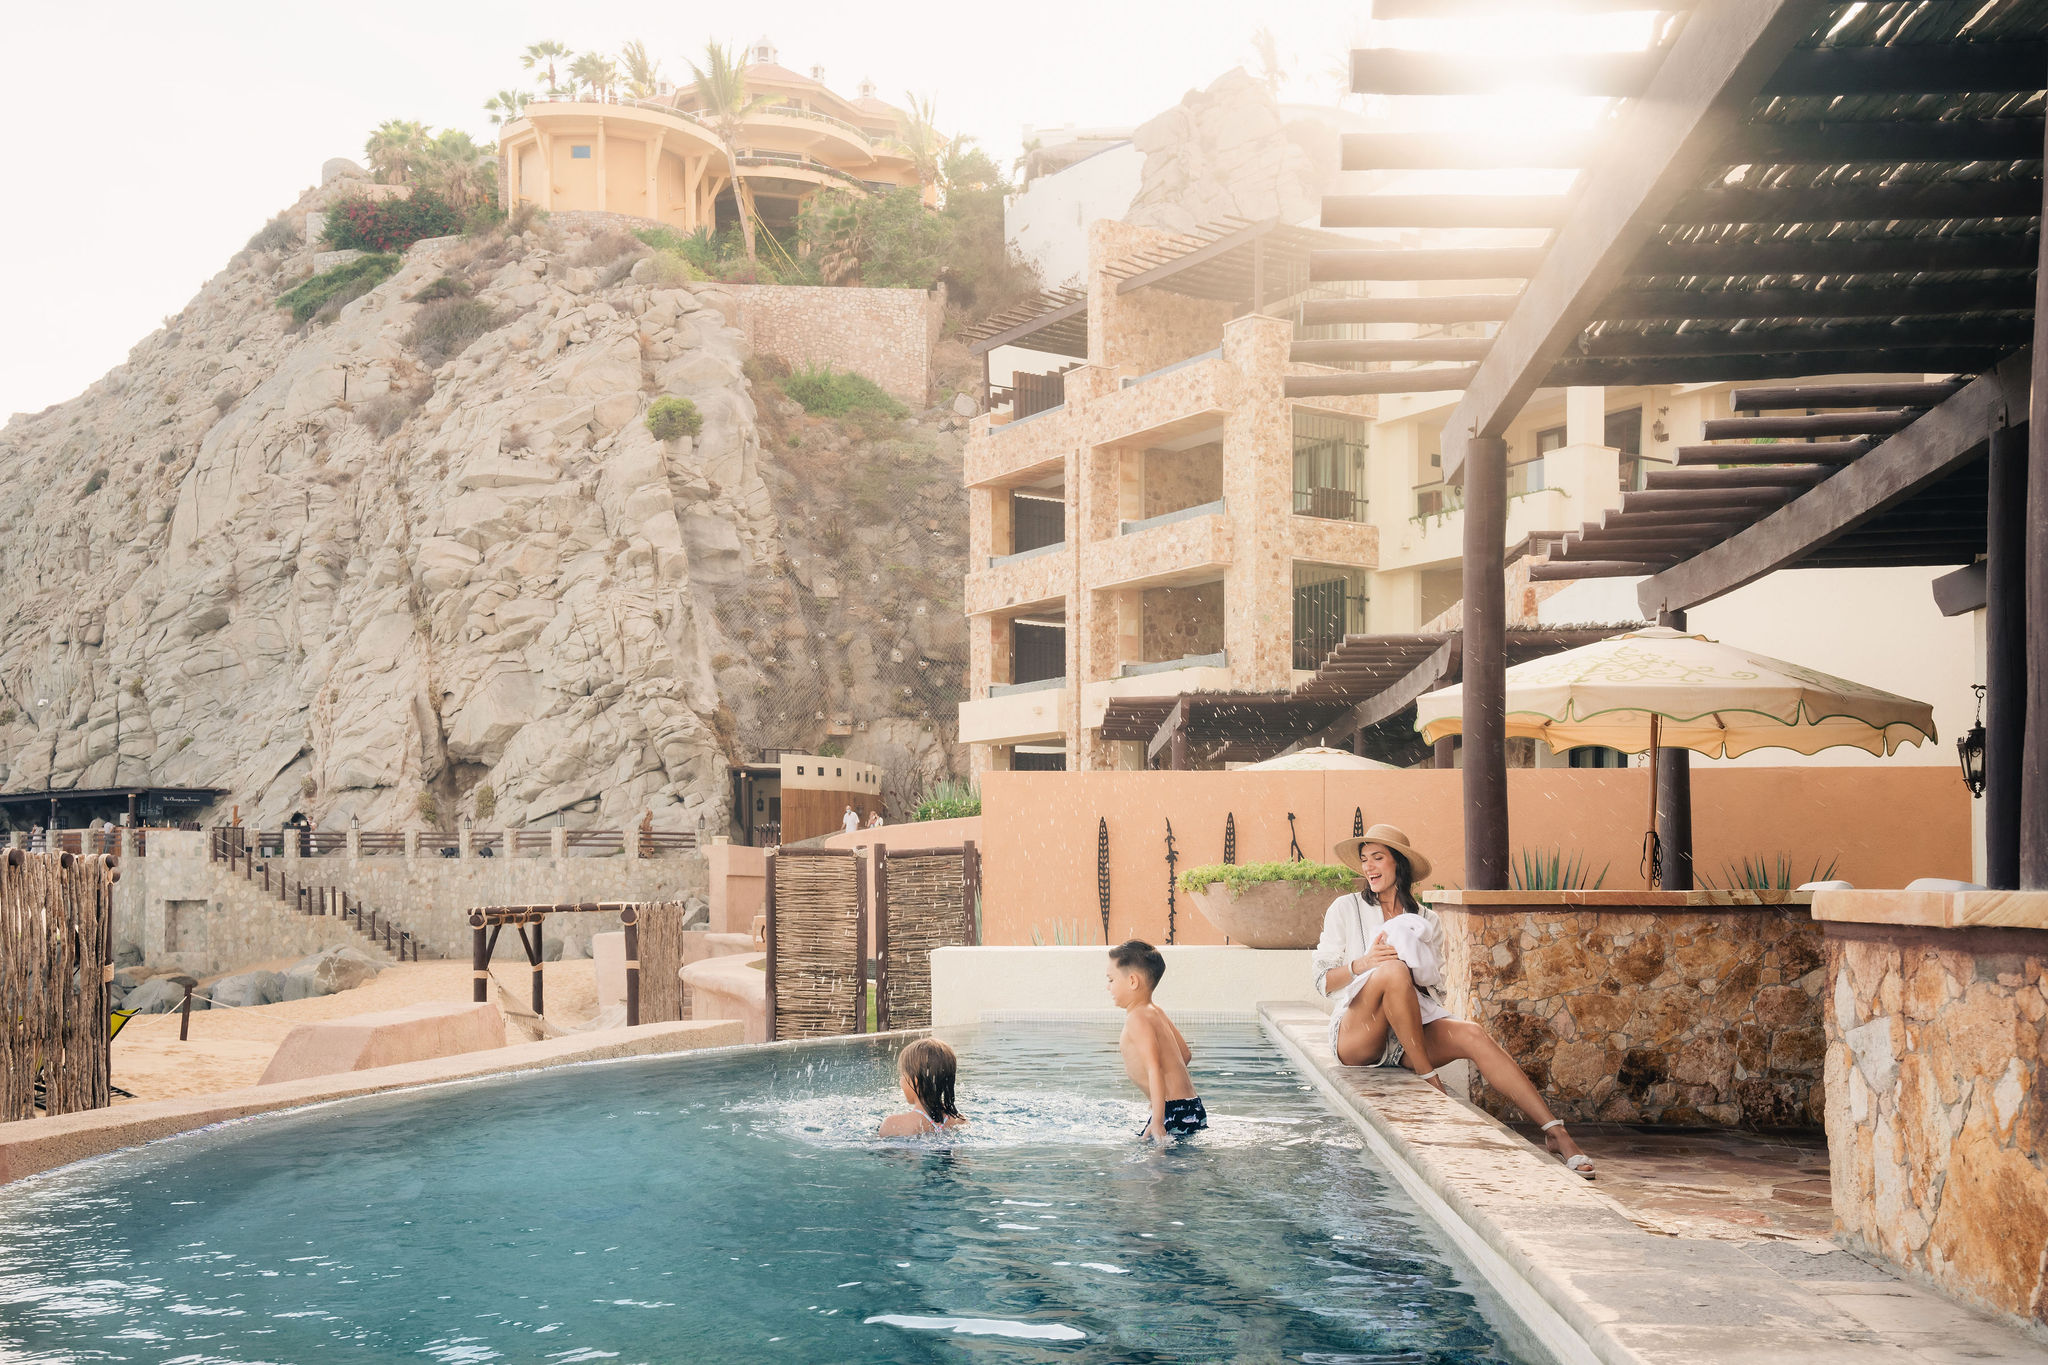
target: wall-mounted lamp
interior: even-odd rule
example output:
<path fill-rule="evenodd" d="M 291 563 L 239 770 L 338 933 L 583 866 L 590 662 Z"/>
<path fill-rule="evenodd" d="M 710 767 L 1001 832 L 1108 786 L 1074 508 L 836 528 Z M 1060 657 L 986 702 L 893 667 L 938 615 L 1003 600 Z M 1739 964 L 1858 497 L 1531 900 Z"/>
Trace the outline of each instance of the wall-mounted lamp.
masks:
<path fill-rule="evenodd" d="M 1985 767 L 1986 731 L 1982 721 L 1982 709 L 1987 688 L 1983 685 L 1972 685 L 1977 699 L 1977 716 L 1973 727 L 1957 740 L 1959 759 L 1968 788 L 1974 798 L 1981 798 L 1985 789 Z"/>

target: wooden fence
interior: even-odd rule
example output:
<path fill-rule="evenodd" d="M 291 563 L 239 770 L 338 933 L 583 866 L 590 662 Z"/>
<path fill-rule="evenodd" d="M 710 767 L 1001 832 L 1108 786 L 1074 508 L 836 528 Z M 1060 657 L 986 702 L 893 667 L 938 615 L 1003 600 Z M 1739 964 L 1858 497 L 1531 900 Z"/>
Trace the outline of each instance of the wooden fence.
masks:
<path fill-rule="evenodd" d="M 864 850 L 782 848 L 766 855 L 765 885 L 767 952 L 766 1011 L 769 1040 L 853 1034 L 864 1030 L 866 1011 L 867 880 Z"/>
<path fill-rule="evenodd" d="M 0 1122 L 34 1117 L 39 1082 L 43 1106 L 52 1116 L 109 1105 L 109 986 L 111 979 L 114 857 L 8 850 L 0 854 Z"/>
<path fill-rule="evenodd" d="M 891 854 L 885 845 L 876 845 L 875 885 L 877 1029 L 928 1027 L 931 1021 L 930 955 L 935 948 L 978 944 L 979 856 L 973 841 L 956 847 Z"/>

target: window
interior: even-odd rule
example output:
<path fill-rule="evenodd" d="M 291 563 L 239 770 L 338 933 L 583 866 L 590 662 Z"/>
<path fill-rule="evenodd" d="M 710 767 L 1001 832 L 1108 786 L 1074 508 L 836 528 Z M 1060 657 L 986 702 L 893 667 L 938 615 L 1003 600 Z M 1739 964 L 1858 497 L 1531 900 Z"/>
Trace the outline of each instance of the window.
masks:
<path fill-rule="evenodd" d="M 1366 631 L 1366 570 L 1296 562 L 1293 567 L 1293 668 L 1308 670 L 1317 669 L 1347 634 Z"/>
<path fill-rule="evenodd" d="M 835 777 L 843 776 L 843 769 L 835 767 Z"/>
<path fill-rule="evenodd" d="M 592 149 L 590 145 L 571 145 L 571 159 L 591 159 Z"/>
<path fill-rule="evenodd" d="M 1062 677 L 1066 671 L 1064 624 L 1062 620 L 1040 621 L 1019 619 L 1013 622 L 1013 683 L 1026 683 Z"/>
<path fill-rule="evenodd" d="M 1065 504 L 1062 496 L 1033 492 L 1016 491 L 1011 494 L 1013 554 L 1063 543 Z"/>
<path fill-rule="evenodd" d="M 1642 409 L 1637 407 L 1606 414 L 1604 426 L 1604 444 L 1620 451 L 1623 456 L 1641 456 Z"/>
<path fill-rule="evenodd" d="M 1603 746 L 1580 746 L 1567 751 L 1568 766 L 1572 768 L 1625 768 L 1628 764 L 1627 755 L 1619 750 Z"/>
<path fill-rule="evenodd" d="M 1296 408 L 1293 415 L 1293 510 L 1296 514 L 1336 520 L 1364 521 L 1367 507 L 1366 486 L 1367 427 L 1359 420 Z"/>
<path fill-rule="evenodd" d="M 1538 431 L 1536 435 L 1536 449 L 1539 456 L 1560 448 L 1566 444 L 1566 426 L 1560 425 Z"/>
<path fill-rule="evenodd" d="M 796 771 L 798 776 L 803 776 L 805 773 L 805 765 L 798 765 Z"/>

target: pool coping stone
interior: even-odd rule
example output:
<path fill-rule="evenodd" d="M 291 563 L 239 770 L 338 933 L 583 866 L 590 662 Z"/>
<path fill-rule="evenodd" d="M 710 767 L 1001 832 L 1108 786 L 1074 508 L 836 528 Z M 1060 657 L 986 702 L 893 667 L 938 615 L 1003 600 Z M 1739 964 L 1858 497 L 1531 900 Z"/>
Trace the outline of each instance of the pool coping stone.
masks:
<path fill-rule="evenodd" d="M 1725 1365 L 1919 1365 L 1956 1359 L 2048 1362 L 2048 1350 L 2028 1336 L 1909 1281 L 1872 1278 L 1865 1263 L 1829 1268 L 1846 1250 L 1817 1250 L 1810 1274 L 1788 1275 L 1749 1254 L 1749 1244 L 1673 1234 L 1636 1216 L 1490 1115 L 1434 1089 L 1402 1069 L 1340 1067 L 1328 1047 L 1326 1011 L 1297 1002 L 1269 1002 L 1259 1008 L 1264 1030 L 1360 1128 L 1397 1181 L 1444 1225 L 1445 1232 L 1551 1353 L 1562 1361 L 1625 1365 Z M 1878 1311 L 1872 1295 L 1894 1300 Z"/>
<path fill-rule="evenodd" d="M 643 1025 L 560 1037 L 483 1051 L 192 1096 L 183 1096 L 68 1114 L 0 1123 L 0 1186 L 81 1160 L 227 1121 L 319 1103 L 408 1088 L 591 1061 L 672 1054 L 741 1044 L 744 1027 L 737 1021 L 686 1021 Z"/>

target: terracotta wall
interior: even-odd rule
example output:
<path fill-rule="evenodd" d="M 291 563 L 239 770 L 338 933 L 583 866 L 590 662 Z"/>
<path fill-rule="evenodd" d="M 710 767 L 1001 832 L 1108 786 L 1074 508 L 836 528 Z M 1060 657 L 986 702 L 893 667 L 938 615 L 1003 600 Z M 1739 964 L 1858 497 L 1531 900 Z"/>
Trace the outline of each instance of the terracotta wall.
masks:
<path fill-rule="evenodd" d="M 1167 930 L 1166 823 L 1171 819 L 1181 869 L 1221 860 L 1225 815 L 1234 815 L 1241 863 L 1289 857 L 1289 812 L 1305 855 L 1326 862 L 1334 839 L 1350 834 L 1355 808 L 1367 824 L 1384 820 L 1404 828 L 1436 861 L 1430 884 L 1463 885 L 1462 775 L 1453 769 L 1342 773 L 992 772 L 983 775 L 984 917 L 988 943 L 1029 944 L 1033 927 L 1051 944 L 1054 925 L 1102 941 L 1096 881 L 1097 821 L 1105 817 L 1110 831 L 1111 940 L 1139 936 L 1162 942 Z M 1920 876 L 1966 879 L 1970 873 L 1970 800 L 1957 772 L 1902 764 L 1891 768 L 1735 768 L 1696 770 L 1693 780 L 1695 844 L 1700 868 L 1720 880 L 1729 859 L 1789 854 L 1804 881 L 1815 861 L 1837 860 L 1835 875 L 1863 887 L 1899 887 Z M 1643 888 L 1638 870 L 1648 797 L 1647 770 L 1510 770 L 1512 847 L 1583 851 L 1595 867 L 1608 866 L 1608 889 Z M 1182 895 L 1178 900 L 1176 942 L 1221 943 L 1221 938 Z"/>

